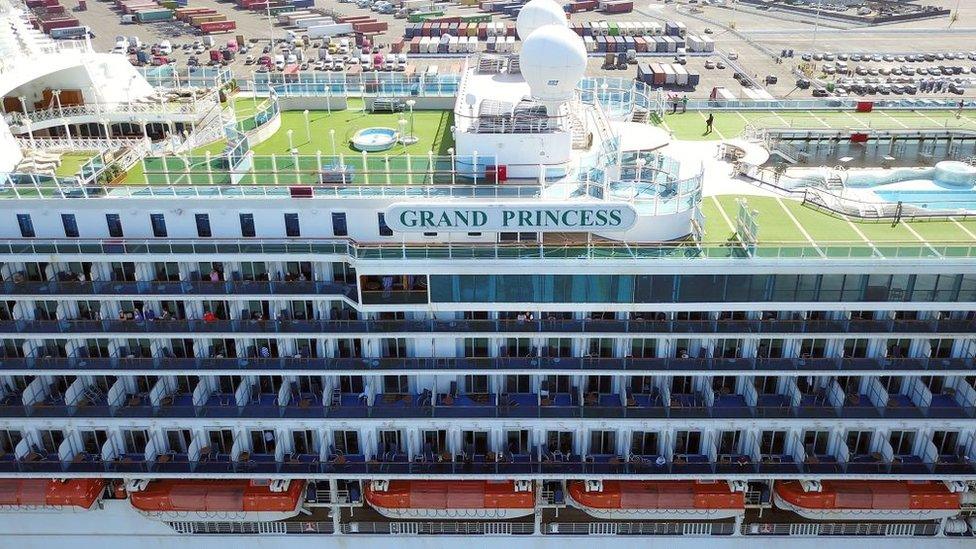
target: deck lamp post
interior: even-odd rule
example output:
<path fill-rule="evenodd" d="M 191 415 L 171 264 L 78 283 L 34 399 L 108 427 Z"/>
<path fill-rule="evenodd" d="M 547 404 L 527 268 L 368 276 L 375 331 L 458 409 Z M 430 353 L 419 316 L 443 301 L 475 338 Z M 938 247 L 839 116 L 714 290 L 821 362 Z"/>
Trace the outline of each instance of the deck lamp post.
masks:
<path fill-rule="evenodd" d="M 647 163 L 646 159 L 642 157 L 638 157 L 636 160 L 637 172 L 637 180 L 638 182 L 642 181 L 642 172 L 643 166 Z"/>
<path fill-rule="evenodd" d="M 406 153 L 406 148 L 408 144 L 408 136 L 404 135 L 404 132 L 408 124 L 408 122 L 405 118 L 401 118 L 397 121 L 400 128 L 400 141 L 404 148 L 404 153 Z"/>
<path fill-rule="evenodd" d="M 293 152 L 294 148 L 293 143 L 293 131 L 292 129 L 288 129 L 286 133 L 288 141 L 289 147 L 288 146 L 289 152 Z"/>
<path fill-rule="evenodd" d="M 413 99 L 409 99 L 405 102 L 409 110 L 409 114 L 410 118 L 409 123 L 409 132 L 407 136 L 402 139 L 405 145 L 414 144 L 419 140 L 414 133 L 414 107 L 417 102 Z"/>
<path fill-rule="evenodd" d="M 335 138 L 335 129 L 331 129 L 330 128 L 329 133 L 331 144 L 332 152 L 332 156 L 335 157 L 337 156 L 337 152 Z"/>
<path fill-rule="evenodd" d="M 311 141 L 310 128 L 309 110 L 305 109 L 303 112 L 306 134 L 306 139 L 309 143 Z"/>

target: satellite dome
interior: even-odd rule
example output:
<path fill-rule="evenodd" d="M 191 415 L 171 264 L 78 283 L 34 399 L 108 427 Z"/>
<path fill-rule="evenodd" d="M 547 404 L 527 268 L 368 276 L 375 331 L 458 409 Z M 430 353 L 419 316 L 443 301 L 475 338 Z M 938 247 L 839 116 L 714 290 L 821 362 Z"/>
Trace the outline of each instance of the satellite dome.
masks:
<path fill-rule="evenodd" d="M 577 85 L 585 73 L 588 59 L 586 50 L 581 38 L 567 27 L 559 25 L 547 25 L 536 30 L 523 43 L 519 58 L 521 73 L 530 87 L 533 98 L 545 102 L 562 102 L 572 99 Z"/>
<path fill-rule="evenodd" d="M 565 13 L 561 5 L 553 0 L 531 0 L 521 8 L 518 14 L 516 22 L 516 28 L 519 39 L 524 41 L 536 30 L 546 25 L 557 24 L 564 26 L 568 25 Z"/>

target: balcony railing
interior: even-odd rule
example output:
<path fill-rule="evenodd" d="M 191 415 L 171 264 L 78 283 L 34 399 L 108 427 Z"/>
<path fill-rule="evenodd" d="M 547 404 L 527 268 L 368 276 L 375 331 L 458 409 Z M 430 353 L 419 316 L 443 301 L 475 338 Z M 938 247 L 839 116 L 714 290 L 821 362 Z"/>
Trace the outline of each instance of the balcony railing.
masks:
<path fill-rule="evenodd" d="M 759 247 L 755 254 L 748 253 L 739 245 L 708 245 L 640 243 L 585 243 L 577 245 L 558 245 L 495 243 L 477 244 L 457 243 L 406 245 L 400 243 L 367 245 L 344 241 L 307 239 L 297 240 L 189 240 L 167 239 L 152 240 L 120 239 L 107 240 L 89 239 L 63 240 L 25 239 L 0 241 L 0 255 L 141 255 L 150 254 L 158 256 L 196 254 L 212 256 L 218 254 L 308 255 L 322 261 L 322 256 L 336 255 L 362 260 L 454 260 L 569 260 L 598 259 L 603 261 L 616 259 L 639 260 L 671 259 L 676 260 L 734 260 L 757 259 L 826 260 L 845 259 L 865 261 L 896 260 L 923 260 L 958 261 L 976 258 L 976 245 L 958 242 L 950 243 L 931 242 L 923 246 L 916 241 L 890 242 L 872 247 L 863 242 L 838 242 L 822 247 L 784 243 L 768 243 Z"/>
<path fill-rule="evenodd" d="M 149 321 L 121 320 L 0 320 L 0 333 L 62 334 L 97 333 L 153 333 L 166 334 L 187 332 L 289 334 L 317 333 L 382 335 L 413 333 L 448 334 L 463 333 L 496 334 L 632 334 L 639 337 L 665 335 L 719 336 L 724 337 L 759 335 L 771 336 L 782 335 L 861 335 L 884 334 L 887 338 L 900 334 L 929 334 L 933 337 L 950 337 L 946 334 L 970 334 L 976 332 L 976 320 L 936 320 L 914 321 L 886 320 L 850 320 L 822 321 L 808 320 L 748 321 L 726 320 L 713 321 L 573 320 L 308 320 L 156 320 Z M 104 283 L 113 292 L 105 298 L 116 299 L 124 295 L 171 297 L 178 296 L 210 297 L 228 295 L 257 295 L 282 296 L 303 295 L 344 296 L 353 301 L 357 299 L 355 286 L 321 282 L 254 282 L 242 283 L 136 282 Z M 404 302 L 414 302 L 418 293 L 426 297 L 426 291 L 392 292 L 387 302 L 395 302 L 400 293 Z M 72 286 L 78 283 L 30 283 L 43 285 Z M 89 295 L 80 290 L 72 295 Z M 50 295 L 42 292 L 33 295 Z M 6 295 L 17 295 L 8 291 Z"/>
<path fill-rule="evenodd" d="M 659 465 L 653 462 L 632 462 L 536 461 L 505 463 L 459 462 L 403 462 L 347 461 L 339 463 L 329 461 L 302 463 L 268 461 L 144 462 L 98 461 L 0 461 L 0 475 L 7 473 L 140 473 L 275 474 L 461 475 L 598 475 L 611 477 L 671 475 L 836 475 L 840 477 L 847 475 L 889 477 L 916 477 L 976 474 L 976 466 L 970 463 L 947 466 L 929 463 L 919 463 L 910 471 L 891 463 L 874 464 L 870 467 L 855 463 L 835 463 L 828 472 L 821 465 L 800 463 L 778 464 L 776 468 L 764 463 L 744 463 L 702 462 L 690 463 L 668 462 Z"/>
<path fill-rule="evenodd" d="M 392 406 L 388 405 L 356 406 L 244 405 L 207 405 L 197 406 L 169 405 L 151 406 L 147 405 L 125 406 L 94 405 L 74 406 L 59 404 L 27 405 L 0 405 L 0 417 L 27 417 L 144 418 L 183 418 L 314 419 L 331 418 L 354 419 L 441 418 L 572 419 L 807 419 L 813 418 L 862 420 L 866 418 L 881 419 L 968 419 L 976 417 L 976 409 L 972 406 L 932 407 L 879 407 L 791 406 L 631 406 L 493 405 Z"/>
<path fill-rule="evenodd" d="M 412 358 L 303 358 L 287 357 L 265 358 L 251 357 L 243 358 L 158 357 L 146 358 L 105 357 L 5 357 L 0 359 L 0 372 L 16 371 L 24 373 L 60 371 L 69 372 L 105 371 L 110 372 L 192 372 L 199 374 L 224 371 L 243 372 L 292 372 L 297 373 L 348 372 L 366 375 L 383 375 L 403 371 L 438 372 L 446 373 L 516 371 L 527 373 L 568 371 L 584 373 L 611 372 L 619 374 L 693 374 L 697 372 L 732 374 L 743 372 L 764 375 L 783 372 L 804 375 L 817 372 L 835 372 L 849 375 L 878 373 L 923 372 L 934 374 L 958 375 L 971 373 L 976 366 L 973 358 L 818 358 L 814 359 L 788 358 L 769 359 L 757 358 L 724 359 L 549 357 L 445 358 L 416 357 Z"/>
<path fill-rule="evenodd" d="M 326 296 L 343 295 L 353 300 L 357 300 L 356 287 L 352 285 L 327 281 L 222 281 L 218 282 L 204 281 L 101 281 L 79 282 L 57 281 L 27 281 L 17 282 L 8 280 L 3 282 L 3 291 L 5 295 L 41 296 L 103 296 L 109 298 L 116 298 L 122 295 L 140 295 L 165 297 L 180 296 L 195 296 L 208 297 L 230 295 L 266 295 L 270 296 L 311 295 L 321 295 Z"/>

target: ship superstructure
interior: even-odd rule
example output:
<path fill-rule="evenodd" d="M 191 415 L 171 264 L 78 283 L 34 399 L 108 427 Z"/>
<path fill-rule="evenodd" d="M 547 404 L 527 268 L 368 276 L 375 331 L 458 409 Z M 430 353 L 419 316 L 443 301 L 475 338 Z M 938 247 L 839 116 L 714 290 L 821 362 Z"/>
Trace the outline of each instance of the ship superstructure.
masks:
<path fill-rule="evenodd" d="M 532 0 L 520 14 L 521 55 L 472 57 L 456 80 L 372 88 L 364 81 L 360 96 L 271 85 L 250 118 L 220 106 L 217 90 L 155 89 L 138 73 L 81 46 L 74 67 L 5 79 L 4 182 L 0 220 L 0 354 L 0 524 L 34 536 L 113 534 L 128 539 L 206 534 L 242 536 L 436 534 L 537 536 L 544 540 L 584 534 L 746 538 L 743 543 L 783 543 L 782 538 L 867 535 L 971 542 L 976 475 L 975 374 L 976 230 L 967 219 L 903 225 L 907 241 L 799 201 L 733 177 L 769 159 L 768 139 L 683 143 L 645 119 L 665 106 L 662 98 L 629 81 L 584 78 L 585 53 L 545 0 Z M 304 113 L 308 145 L 272 155 L 260 150 L 300 102 L 329 98 L 328 110 L 395 111 L 396 127 L 364 127 L 337 147 L 335 131 L 315 136 Z M 406 149 L 420 135 L 414 117 L 451 104 L 447 154 Z M 102 149 L 84 168 L 67 178 L 43 161 L 76 140 Z M 77 71 L 78 106 L 42 104 L 60 71 Z M 140 98 L 105 97 L 103 77 L 137 81 Z M 226 141 L 221 154 L 193 152 L 207 138 Z M 31 32 L 13 25 L 10 40 L 23 41 Z M 958 226 L 944 242 L 933 236 Z"/>

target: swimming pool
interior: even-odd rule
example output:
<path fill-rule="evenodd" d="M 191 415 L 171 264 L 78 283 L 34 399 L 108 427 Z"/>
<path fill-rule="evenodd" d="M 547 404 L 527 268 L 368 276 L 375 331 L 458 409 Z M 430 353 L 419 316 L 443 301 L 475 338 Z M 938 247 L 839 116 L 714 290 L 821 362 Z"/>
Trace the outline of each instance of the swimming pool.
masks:
<path fill-rule="evenodd" d="M 939 191 L 925 190 L 873 190 L 874 194 L 883 200 L 894 203 L 900 202 L 928 209 L 946 209 L 953 210 L 964 209 L 976 211 L 976 190 L 943 190 Z"/>

